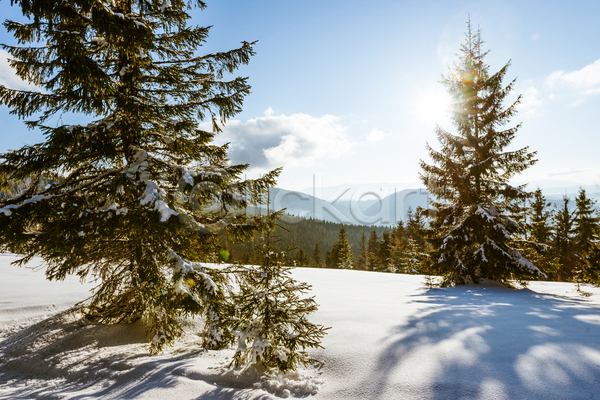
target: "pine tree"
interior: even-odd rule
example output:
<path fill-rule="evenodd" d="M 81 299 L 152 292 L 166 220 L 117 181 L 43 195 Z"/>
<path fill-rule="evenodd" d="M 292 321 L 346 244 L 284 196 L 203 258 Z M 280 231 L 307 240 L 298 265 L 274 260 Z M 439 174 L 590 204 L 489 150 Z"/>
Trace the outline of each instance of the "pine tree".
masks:
<path fill-rule="evenodd" d="M 368 260 L 367 245 L 366 236 L 364 232 L 363 232 L 360 239 L 358 249 L 358 254 L 356 262 L 356 269 L 363 270 L 367 270 Z"/>
<path fill-rule="evenodd" d="M 379 270 L 379 264 L 378 266 L 379 258 L 379 252 L 380 248 L 379 239 L 377 234 L 374 229 L 370 234 L 367 247 L 367 270 L 371 271 L 375 271 Z"/>
<path fill-rule="evenodd" d="M 302 248 L 299 248 L 296 255 L 295 260 L 295 266 L 300 267 L 306 267 L 310 265 L 310 260 Z"/>
<path fill-rule="evenodd" d="M 562 208 L 555 211 L 553 216 L 554 234 L 552 238 L 552 250 L 553 262 L 556 268 L 556 280 L 559 281 L 571 280 L 573 277 L 573 268 L 576 261 L 576 250 L 574 240 L 574 220 L 572 212 L 568 209 L 569 199 L 566 195 L 563 199 L 563 204 Z"/>
<path fill-rule="evenodd" d="M 232 362 L 236 367 L 251 366 L 260 371 L 269 370 L 287 371 L 296 369 L 299 364 L 306 365 L 315 361 L 305 350 L 309 348 L 322 348 L 321 341 L 329 328 L 311 323 L 306 319 L 307 315 L 317 310 L 318 306 L 313 297 L 302 297 L 312 288 L 308 283 L 295 281 L 291 276 L 291 267 L 283 266 L 287 251 L 275 251 L 271 234 L 274 225 L 270 225 L 264 233 L 264 242 L 256 246 L 262 257 L 262 264 L 258 267 L 249 267 L 238 266 L 237 277 L 240 290 L 234 297 L 234 303 L 237 311 L 232 321 L 233 332 L 237 339 L 237 348 Z M 282 214 L 272 214 L 276 217 Z"/>
<path fill-rule="evenodd" d="M 547 202 L 540 189 L 538 188 L 533 195 L 533 200 L 530 204 L 527 210 L 528 221 L 526 228 L 529 238 L 536 243 L 547 245 L 550 239 L 552 231 L 550 221 L 552 213 L 548 209 L 552 203 Z"/>
<path fill-rule="evenodd" d="M 575 268 L 576 274 L 575 278 L 578 283 L 589 282 L 593 283 L 598 281 L 598 268 L 594 262 L 589 262 L 595 257 L 592 257 L 592 249 L 597 245 L 598 241 L 599 218 L 595 209 L 595 201 L 587 197 L 585 189 L 581 188 L 578 196 L 575 201 L 576 207 L 574 214 L 574 244 L 576 251 L 576 263 Z"/>
<path fill-rule="evenodd" d="M 556 272 L 556 263 L 553 259 L 550 244 L 552 232 L 551 218 L 552 214 L 549 208 L 551 203 L 547 202 L 539 187 L 534 193 L 528 207 L 523 212 L 526 216 L 524 221 L 525 225 L 525 235 L 523 254 L 530 260 L 543 272 L 548 276 L 555 276 Z"/>
<path fill-rule="evenodd" d="M 452 117 L 457 133 L 453 134 L 438 126 L 435 130 L 442 149 L 438 151 L 427 145 L 433 165 L 421 161 L 421 179 L 434 198 L 426 212 L 429 219 L 427 238 L 432 246 L 432 267 L 444 275 L 446 284 L 453 285 L 479 281 L 484 277 L 503 283 L 515 278 L 520 279 L 544 275 L 531 262 L 523 257 L 511 244 L 514 236 L 523 230 L 510 216 L 510 204 L 525 195 L 521 187 L 514 187 L 509 184 L 509 180 L 535 163 L 535 152 L 529 152 L 528 147 L 511 151 L 504 150 L 511 142 L 520 126 L 502 129 L 514 115 L 521 97 L 505 108 L 503 103 L 514 87 L 515 79 L 504 87 L 502 83 L 510 63 L 505 64 L 497 73 L 491 74 L 484 60 L 488 53 L 483 51 L 480 31 L 474 32 L 469 21 L 465 41 L 461 47 L 461 56 L 448 75 L 442 81 L 453 99 Z"/>
<path fill-rule="evenodd" d="M 312 266 L 316 268 L 322 268 L 325 266 L 324 262 L 320 248 L 319 243 L 316 243 L 315 246 L 312 256 Z"/>
<path fill-rule="evenodd" d="M 406 221 L 405 234 L 409 238 L 413 240 L 417 246 L 418 252 L 424 253 L 428 251 L 428 246 L 423 234 L 426 227 L 423 210 L 420 206 L 413 212 L 411 207 L 408 208 Z"/>
<path fill-rule="evenodd" d="M 339 232 L 337 241 L 336 241 L 331 252 L 331 256 L 333 268 L 348 269 L 352 269 L 354 265 L 354 256 L 352 251 L 352 247 L 349 242 L 346 230 L 342 227 Z"/>
<path fill-rule="evenodd" d="M 392 252 L 393 244 L 392 237 L 388 231 L 384 231 L 382 235 L 379 245 L 379 250 L 378 254 L 379 256 L 378 265 L 380 266 L 380 270 L 386 272 L 396 272 L 395 266 L 392 261 Z"/>
<path fill-rule="evenodd" d="M 0 190 L 11 181 L 31 180 L 31 186 L 17 196 L 0 201 L 0 250 L 24 255 L 16 264 L 26 264 L 34 255 L 43 257 L 48 279 L 61 280 L 70 274 L 99 277 L 101 281 L 90 301 L 90 315 L 103 322 L 124 322 L 142 318 L 148 325 L 153 353 L 182 333 L 181 317 L 203 314 L 207 323 L 205 345 L 217 348 L 226 345 L 227 339 L 220 316 L 226 312 L 226 279 L 224 273 L 197 263 L 206 256 L 207 245 L 223 226 L 231 237 L 247 238 L 263 218 L 244 216 L 238 211 L 263 200 L 261 194 L 268 185 L 273 185 L 277 170 L 257 180 L 240 180 L 245 165 L 229 165 L 225 147 L 212 144 L 213 137 L 227 120 L 239 112 L 250 87 L 246 78 L 224 79 L 253 55 L 252 43 L 245 42 L 235 50 L 202 55 L 196 52 L 207 39 L 209 28 L 188 26 L 190 8 L 205 8 L 203 1 L 121 0 L 14 0 L 28 19 L 26 23 L 6 21 L 4 25 L 18 40 L 19 46 L 2 45 L 14 58 L 9 62 L 19 77 L 40 87 L 40 91 L 13 90 L 0 85 L 0 102 L 21 118 L 34 118 L 25 124 L 44 133 L 46 141 L 0 155 Z M 62 123 L 74 112 L 91 121 L 84 125 Z M 200 120 L 211 121 L 212 131 L 198 129 Z"/>
<path fill-rule="evenodd" d="M 407 274 L 417 274 L 421 272 L 421 263 L 424 256 L 419 250 L 419 248 L 415 240 L 409 237 L 407 237 L 403 242 L 394 246 L 393 250 L 393 254 L 396 255 L 395 262 L 397 272 Z"/>
<path fill-rule="evenodd" d="M 335 268 L 335 262 L 334 257 L 331 251 L 327 250 L 326 253 L 325 262 L 325 266 L 328 268 Z"/>

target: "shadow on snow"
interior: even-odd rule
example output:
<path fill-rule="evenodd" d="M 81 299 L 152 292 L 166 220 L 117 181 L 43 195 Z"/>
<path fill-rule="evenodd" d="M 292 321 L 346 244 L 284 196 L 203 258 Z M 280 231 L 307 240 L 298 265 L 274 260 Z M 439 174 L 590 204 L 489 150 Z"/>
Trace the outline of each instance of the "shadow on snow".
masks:
<path fill-rule="evenodd" d="M 518 290 L 492 287 L 464 286 L 455 288 L 431 289 L 419 295 L 414 295 L 412 300 L 425 306 L 418 315 L 412 316 L 407 323 L 394 327 L 384 340 L 385 349 L 378 356 L 376 368 L 366 381 L 370 398 L 388 398 L 391 393 L 411 393 L 414 398 L 422 397 L 434 399 L 554 399 L 595 398 L 600 386 L 600 308 L 586 300 L 537 293 L 528 289 Z"/>

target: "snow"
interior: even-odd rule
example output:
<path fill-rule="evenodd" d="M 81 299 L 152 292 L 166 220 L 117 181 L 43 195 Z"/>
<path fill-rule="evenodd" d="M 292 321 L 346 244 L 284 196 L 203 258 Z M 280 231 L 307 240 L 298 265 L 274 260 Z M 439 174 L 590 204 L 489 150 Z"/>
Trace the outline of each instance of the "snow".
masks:
<path fill-rule="evenodd" d="M 164 13 L 167 9 L 171 7 L 171 4 L 168 2 L 166 3 L 162 5 L 161 4 L 160 11 L 162 13 Z"/>
<path fill-rule="evenodd" d="M 153 209 L 159 212 L 161 216 L 160 221 L 165 222 L 172 216 L 180 215 L 168 206 L 168 205 L 162 198 L 166 198 L 166 191 L 160 187 L 157 183 L 149 179 L 150 175 L 147 169 L 150 164 L 148 160 L 148 154 L 140 148 L 134 156 L 134 161 L 127 171 L 132 177 L 134 173 L 139 173 L 140 180 L 146 184 L 146 188 L 143 196 L 140 200 L 140 205 L 147 205 L 150 203 L 154 203 L 154 207 Z"/>
<path fill-rule="evenodd" d="M 35 195 L 28 199 L 27 199 L 20 204 L 19 205 L 15 204 L 11 204 L 6 206 L 7 207 L 0 208 L 0 213 L 2 213 L 6 216 L 10 216 L 12 213 L 11 209 L 16 209 L 26 204 L 32 203 L 52 198 L 54 196 L 50 195 Z"/>
<path fill-rule="evenodd" d="M 573 284 L 548 282 L 531 282 L 529 289 L 517 290 L 502 288 L 492 281 L 483 284 L 440 289 L 427 289 L 424 276 L 345 270 L 295 268 L 292 278 L 313 284 L 312 294 L 321 307 L 308 320 L 332 327 L 322 343 L 325 348 L 308 352 L 324 362 L 322 367 L 303 368 L 293 374 L 262 376 L 251 370 L 241 371 L 228 369 L 234 350 L 208 351 L 201 350 L 200 320 L 187 320 L 185 336 L 162 355 L 148 355 L 144 327 L 140 322 L 113 326 L 91 323 L 69 307 L 87 297 L 92 284 L 81 285 L 75 278 L 62 282 L 45 282 L 43 271 L 9 266 L 16 256 L 0 254 L 0 399 L 56 399 L 225 399 L 266 400 L 284 398 L 298 398 L 338 400 L 407 399 L 596 399 L 600 377 L 600 288 L 585 287 L 593 295 L 585 298 L 578 295 Z M 38 266 L 41 259 L 34 259 L 29 266 Z"/>

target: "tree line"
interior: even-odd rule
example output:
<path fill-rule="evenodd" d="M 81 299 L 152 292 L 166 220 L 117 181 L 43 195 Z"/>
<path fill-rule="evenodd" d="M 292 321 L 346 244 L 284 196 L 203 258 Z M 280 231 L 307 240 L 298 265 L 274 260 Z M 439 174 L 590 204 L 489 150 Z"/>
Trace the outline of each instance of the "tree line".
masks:
<path fill-rule="evenodd" d="M 567 281 L 600 284 L 600 248 L 598 240 L 600 233 L 600 214 L 595 200 L 588 197 L 585 188 L 580 190 L 575 200 L 565 196 L 560 206 L 551 206 L 539 188 L 520 201 L 513 204 L 513 218 L 521 227 L 519 233 L 512 238 L 512 244 L 546 276 L 535 276 L 531 278 L 563 282 Z M 371 271 L 429 274 L 436 274 L 435 264 L 431 259 L 432 248 L 427 239 L 427 220 L 421 208 L 413 212 L 410 208 L 404 221 L 400 221 L 394 228 L 379 228 L 368 233 L 362 232 L 359 241 L 349 239 L 349 231 L 356 237 L 357 231 L 354 226 L 344 226 L 339 228 L 335 242 L 326 247 L 316 240 L 312 254 L 298 248 L 295 257 L 290 257 L 287 261 L 299 266 L 313 267 L 346 268 Z M 570 203 L 574 201 L 576 205 L 572 211 Z"/>

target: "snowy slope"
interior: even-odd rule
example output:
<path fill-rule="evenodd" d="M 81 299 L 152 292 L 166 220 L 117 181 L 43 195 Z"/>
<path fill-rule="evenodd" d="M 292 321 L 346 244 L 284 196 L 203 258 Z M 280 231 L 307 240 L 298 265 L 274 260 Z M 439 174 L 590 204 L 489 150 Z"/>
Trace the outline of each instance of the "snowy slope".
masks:
<path fill-rule="evenodd" d="M 4 255 L 0 260 L 0 398 L 13 399 L 45 398 L 56 399 L 132 398 L 141 399 L 226 399 L 263 400 L 291 396 L 315 399 L 355 400 L 374 399 L 586 399 L 600 397 L 600 289 L 588 288 L 594 295 L 584 299 L 575 293 L 571 284 L 534 282 L 525 290 L 513 290 L 489 286 L 429 289 L 423 285 L 424 277 L 341 270 L 295 269 L 294 278 L 311 283 L 321 309 L 309 319 L 332 327 L 323 344 L 326 348 L 311 353 L 326 363 L 320 368 L 303 370 L 296 376 L 264 378 L 241 376 L 226 369 L 233 351 L 201 351 L 197 334 L 198 321 L 190 321 L 187 336 L 161 356 L 148 356 L 143 326 L 139 323 L 116 326 L 86 324 L 77 311 L 65 311 L 69 306 L 86 297 L 90 285 L 81 286 L 75 281 L 62 283 L 43 281 L 43 272 L 8 266 L 15 257 Z"/>

